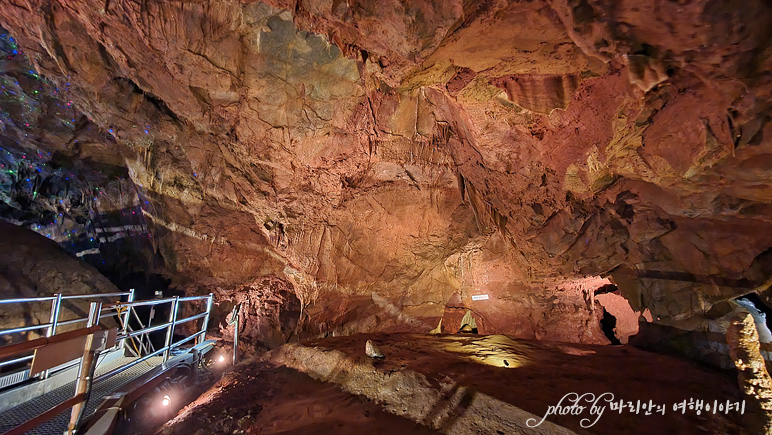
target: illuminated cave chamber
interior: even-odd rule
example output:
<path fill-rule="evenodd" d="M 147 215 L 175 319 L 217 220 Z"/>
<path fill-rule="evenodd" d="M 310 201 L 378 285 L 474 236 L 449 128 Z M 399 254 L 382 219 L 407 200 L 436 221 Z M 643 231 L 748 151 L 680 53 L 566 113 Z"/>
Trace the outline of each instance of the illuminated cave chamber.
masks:
<path fill-rule="evenodd" d="M 523 2 L 427 1 L 406 2 L 236 1 L 109 3 L 40 1 L 34 7 L 0 6 L 0 106 L 0 216 L 4 222 L 0 288 L 9 297 L 52 294 L 74 286 L 88 292 L 136 289 L 141 298 L 214 295 L 207 335 L 218 340 L 217 356 L 232 356 L 237 314 L 240 356 L 265 358 L 229 379 L 235 384 L 257 383 L 277 394 L 269 406 L 254 394 L 236 407 L 246 428 L 272 421 L 291 431 L 308 421 L 284 416 L 285 382 L 326 408 L 350 409 L 407 430 L 467 430 L 475 410 L 501 403 L 535 415 L 559 399 L 558 388 L 540 381 L 562 361 L 574 371 L 562 385 L 579 390 L 650 391 L 650 385 L 673 385 L 654 398 L 670 404 L 693 385 L 716 385 L 694 393 L 739 399 L 744 381 L 730 382 L 722 371 L 735 370 L 736 353 L 753 348 L 730 337 L 752 337 L 745 314 L 751 312 L 760 342 L 760 368 L 768 358 L 772 221 L 769 26 L 772 8 L 763 0 L 747 0 L 742 7 L 711 1 L 637 3 L 557 0 Z M 350 373 L 392 373 L 420 399 L 413 403 L 372 377 L 330 378 L 333 366 Z M 665 419 L 650 430 L 677 431 L 702 425 L 694 415 Z M 732 432 L 745 424 L 734 415 L 710 418 L 706 430 Z M 47 312 L 21 311 L 3 317 L 11 327 L 47 317 Z M 224 397 L 210 389 L 195 408 L 208 415 Z M 369 338 L 386 357 L 371 361 L 364 352 Z M 578 419 L 555 417 L 548 422 L 579 431 Z M 605 430 L 625 431 L 630 423 L 610 417 Z M 316 423 L 330 429 L 339 415 L 334 409 Z M 351 394 L 388 404 L 370 409 Z M 520 395 L 496 392 L 496 379 Z M 311 378 L 339 382 L 333 392 Z M 246 413 L 255 403 L 274 412 Z M 544 395 L 525 402 L 516 398 L 534 392 Z M 688 379 L 670 379 L 675 372 L 689 372 Z M 225 432 L 237 423 L 219 419 Z M 256 374 L 272 373 L 279 383 Z M 634 361 L 652 361 L 650 370 Z M 181 327 L 179 337 L 195 332 Z"/>

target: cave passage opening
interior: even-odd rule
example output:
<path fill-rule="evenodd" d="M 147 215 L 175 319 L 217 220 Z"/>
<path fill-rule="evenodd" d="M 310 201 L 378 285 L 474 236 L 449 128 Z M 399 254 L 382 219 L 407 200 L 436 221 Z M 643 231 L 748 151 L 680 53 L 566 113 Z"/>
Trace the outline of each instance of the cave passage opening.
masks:
<path fill-rule="evenodd" d="M 602 317 L 600 321 L 601 330 L 612 345 L 621 345 L 622 343 L 617 334 L 617 318 L 605 309 L 607 308 L 601 306 L 603 313 Z M 618 291 L 618 287 L 614 283 L 609 283 L 599 287 L 593 292 L 593 296 L 609 293 L 613 293 Z"/>
<path fill-rule="evenodd" d="M 612 345 L 621 345 L 622 343 L 616 335 L 616 329 L 617 321 L 616 317 L 611 314 L 604 308 L 603 311 L 603 316 L 601 320 L 600 319 L 601 328 L 605 336 L 608 338 Z"/>

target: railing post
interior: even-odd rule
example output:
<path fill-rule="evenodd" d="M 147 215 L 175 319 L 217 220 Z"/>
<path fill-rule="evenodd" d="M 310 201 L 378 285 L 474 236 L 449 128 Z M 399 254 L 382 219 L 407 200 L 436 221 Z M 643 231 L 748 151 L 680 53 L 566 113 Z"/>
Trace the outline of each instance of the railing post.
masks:
<path fill-rule="evenodd" d="M 57 298 L 52 301 L 52 305 L 49 324 L 50 323 L 52 324 L 48 329 L 46 336 L 49 337 L 55 335 L 58 323 L 58 320 L 62 298 L 62 294 L 60 293 L 54 295 Z"/>
<path fill-rule="evenodd" d="M 206 338 L 206 332 L 208 328 L 208 324 L 212 306 L 213 302 L 213 293 L 210 293 L 207 299 L 206 308 L 206 315 L 203 320 L 202 327 L 202 334 L 199 336 L 197 345 L 204 342 Z"/>
<path fill-rule="evenodd" d="M 235 325 L 234 334 L 233 353 L 232 358 L 232 365 L 236 365 L 238 358 L 238 349 L 239 327 L 239 322 L 241 303 L 235 305 L 229 323 Z"/>
<path fill-rule="evenodd" d="M 69 424 L 67 434 L 74 434 L 85 411 L 86 406 L 90 393 L 95 370 L 97 357 L 96 356 L 97 352 L 94 348 L 94 334 L 92 333 L 87 336 L 83 357 L 82 356 L 80 363 L 76 382 L 74 398 L 83 395 L 84 399 L 73 406 Z M 90 305 L 87 327 L 98 325 L 101 312 L 102 302 L 92 302 Z"/>
<path fill-rule="evenodd" d="M 130 313 L 132 309 L 130 305 L 126 307 L 126 312 L 124 313 L 123 326 L 123 334 L 125 337 L 128 333 L 128 327 L 130 319 Z M 127 304 L 131 304 L 134 300 L 135 294 L 135 289 L 130 289 L 127 301 Z M 127 338 L 124 338 L 121 342 L 120 349 L 124 349 L 126 344 Z"/>
<path fill-rule="evenodd" d="M 172 302 L 172 306 L 170 311 L 169 322 L 170 324 L 167 328 L 167 334 L 165 342 L 165 349 L 163 355 L 163 359 L 164 363 L 168 361 L 170 354 L 170 350 L 173 339 L 174 327 L 176 322 L 179 303 L 179 296 L 175 296 L 174 300 Z"/>
<path fill-rule="evenodd" d="M 62 297 L 61 293 L 55 294 L 56 299 L 53 300 L 51 309 L 49 321 L 50 325 L 46 333 L 46 337 L 50 337 L 56 334 L 56 332 Z M 46 370 L 40 374 L 40 379 L 47 379 L 49 376 L 49 370 Z"/>

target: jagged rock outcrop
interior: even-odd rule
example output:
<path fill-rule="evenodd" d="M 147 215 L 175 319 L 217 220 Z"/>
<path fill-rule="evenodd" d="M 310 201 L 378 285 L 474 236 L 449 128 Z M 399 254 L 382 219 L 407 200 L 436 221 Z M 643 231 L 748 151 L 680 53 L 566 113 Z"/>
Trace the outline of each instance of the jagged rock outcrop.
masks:
<path fill-rule="evenodd" d="M 431 330 L 449 313 L 443 327 L 453 328 L 452 313 L 471 308 L 481 329 L 520 336 L 603 343 L 593 290 L 581 283 L 609 275 L 636 313 L 648 309 L 656 322 L 700 329 L 713 305 L 752 289 L 760 278 L 753 275 L 772 243 L 768 162 L 772 161 L 770 33 L 771 7 L 763 0 L 749 0 L 740 7 L 712 1 L 674 2 L 659 0 L 641 6 L 611 1 L 559 0 L 523 2 L 402 1 L 362 2 L 205 0 L 181 3 L 26 0 L 0 3 L 0 22 L 16 37 L 39 74 L 63 88 L 80 111 L 114 140 L 139 198 L 139 210 L 148 223 L 153 243 L 175 285 L 190 292 L 232 291 L 268 275 L 288 284 L 300 299 L 302 332 L 318 334 L 381 330 Z"/>
<path fill-rule="evenodd" d="M 238 317 L 240 352 L 248 355 L 280 346 L 298 335 L 298 324 L 301 308 L 301 303 L 288 283 L 269 276 L 257 279 L 253 282 L 234 289 L 219 289 L 215 294 L 214 317 L 220 322 L 217 326 L 221 337 L 232 344 L 236 326 L 232 319 L 232 311 L 235 306 L 240 304 Z"/>

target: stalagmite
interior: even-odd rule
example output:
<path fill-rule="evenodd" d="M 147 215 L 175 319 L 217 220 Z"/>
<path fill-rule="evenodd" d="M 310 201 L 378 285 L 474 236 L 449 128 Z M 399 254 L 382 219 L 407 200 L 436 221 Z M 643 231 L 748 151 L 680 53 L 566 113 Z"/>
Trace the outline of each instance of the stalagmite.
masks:
<path fill-rule="evenodd" d="M 381 352 L 379 348 L 370 340 L 367 340 L 365 347 L 365 352 L 368 357 L 373 358 L 384 358 L 384 356 Z"/>
<path fill-rule="evenodd" d="M 730 350 L 730 354 L 738 371 L 738 382 L 744 394 L 749 410 L 745 417 L 750 430 L 754 433 L 772 434 L 772 381 L 760 352 L 759 338 L 753 318 L 749 312 L 739 313 L 734 317 L 727 331 L 727 340 Z"/>
<path fill-rule="evenodd" d="M 460 332 L 469 333 L 477 333 L 477 327 L 476 322 L 472 314 L 471 310 L 467 310 L 467 311 L 462 319 L 461 324 Z"/>

